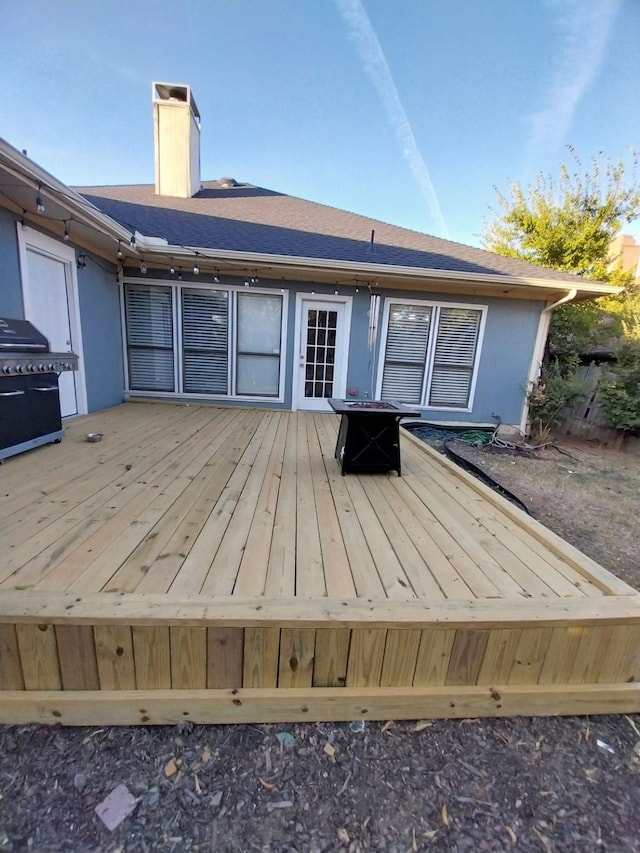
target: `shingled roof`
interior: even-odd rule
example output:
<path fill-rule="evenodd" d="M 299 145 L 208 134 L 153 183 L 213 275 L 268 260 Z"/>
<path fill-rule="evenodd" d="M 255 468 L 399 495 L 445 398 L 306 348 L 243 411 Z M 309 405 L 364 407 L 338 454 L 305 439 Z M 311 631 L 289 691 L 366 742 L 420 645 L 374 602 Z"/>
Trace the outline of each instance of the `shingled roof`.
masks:
<path fill-rule="evenodd" d="M 583 280 L 572 275 L 389 224 L 363 216 L 259 187 L 224 179 L 203 183 L 200 192 L 188 199 L 156 195 L 154 185 L 136 185 L 75 188 L 88 200 L 110 217 L 129 229 L 145 235 L 167 239 L 169 246 L 216 251 L 245 252 L 299 258 L 376 264 L 461 273 L 490 275 L 572 283 L 578 286 Z"/>

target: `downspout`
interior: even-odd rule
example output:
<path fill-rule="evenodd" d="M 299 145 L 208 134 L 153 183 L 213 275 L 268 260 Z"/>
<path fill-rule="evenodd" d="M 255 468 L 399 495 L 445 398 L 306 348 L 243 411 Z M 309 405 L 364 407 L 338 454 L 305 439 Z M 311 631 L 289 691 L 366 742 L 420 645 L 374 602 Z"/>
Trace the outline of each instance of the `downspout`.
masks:
<path fill-rule="evenodd" d="M 520 431 L 522 435 L 526 434 L 529 410 L 528 399 L 529 392 L 535 383 L 540 373 L 544 351 L 550 324 L 552 311 L 556 308 L 575 299 L 578 290 L 574 287 L 560 299 L 544 308 L 541 312 L 531 365 L 527 379 L 525 397 L 520 425 Z"/>

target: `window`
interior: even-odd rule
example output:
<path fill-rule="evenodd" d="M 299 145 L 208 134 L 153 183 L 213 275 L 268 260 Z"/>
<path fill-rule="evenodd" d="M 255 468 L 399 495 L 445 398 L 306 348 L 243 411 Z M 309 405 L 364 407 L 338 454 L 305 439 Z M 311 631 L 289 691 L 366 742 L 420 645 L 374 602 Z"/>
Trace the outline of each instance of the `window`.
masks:
<path fill-rule="evenodd" d="M 166 287 L 136 284 L 127 286 L 125 293 L 125 306 L 127 333 L 129 379 L 130 389 L 153 391 L 174 391 L 173 315 L 171 287 Z"/>
<path fill-rule="evenodd" d="M 182 289 L 183 386 L 185 393 L 220 394 L 228 394 L 229 359 L 228 354 L 228 292 L 224 290 Z"/>
<path fill-rule="evenodd" d="M 387 307 L 386 339 L 383 356 L 380 398 L 393 399 L 410 404 L 443 409 L 469 409 L 471 404 L 484 317 L 486 308 L 467 306 L 429 304 L 409 300 L 402 302 L 388 302 Z"/>
<path fill-rule="evenodd" d="M 211 288 L 188 286 L 126 283 L 124 293 L 130 390 L 235 397 L 279 398 L 281 394 L 281 356 L 283 329 L 283 295 L 265 292 L 249 293 L 231 288 Z"/>
<path fill-rule="evenodd" d="M 278 396 L 280 373 L 280 358 L 282 311 L 282 298 L 276 296 L 239 293 L 237 313 L 237 362 L 236 391 L 237 395 L 258 396 Z"/>

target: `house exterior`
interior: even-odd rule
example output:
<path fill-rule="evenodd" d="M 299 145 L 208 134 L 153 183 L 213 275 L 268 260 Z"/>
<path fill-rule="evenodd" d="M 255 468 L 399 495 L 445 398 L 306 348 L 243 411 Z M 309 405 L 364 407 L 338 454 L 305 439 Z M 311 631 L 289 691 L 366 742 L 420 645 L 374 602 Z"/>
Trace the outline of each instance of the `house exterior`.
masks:
<path fill-rule="evenodd" d="M 110 407 L 131 396 L 301 410 L 328 410 L 327 398 L 394 399 L 416 406 L 428 422 L 487 426 L 498 420 L 522 429 L 526 422 L 526 389 L 538 371 L 553 305 L 613 292 L 614 288 L 226 178 L 202 182 L 200 176 L 200 115 L 189 86 L 156 83 L 153 87 L 156 180 L 154 185 L 68 188 L 6 142 L 0 141 L 0 316 L 29 318 L 50 340 L 55 350 L 73 349 L 80 357 L 80 370 L 60 377 L 63 417 Z"/>

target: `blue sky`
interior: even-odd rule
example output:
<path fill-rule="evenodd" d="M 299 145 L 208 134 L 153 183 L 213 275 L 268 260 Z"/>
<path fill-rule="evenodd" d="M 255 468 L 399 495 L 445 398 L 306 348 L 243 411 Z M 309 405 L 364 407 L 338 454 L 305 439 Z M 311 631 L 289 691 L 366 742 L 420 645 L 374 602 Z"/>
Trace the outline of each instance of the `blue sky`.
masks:
<path fill-rule="evenodd" d="M 503 188 L 511 179 L 526 183 L 539 171 L 554 173 L 571 143 L 585 160 L 603 150 L 616 160 L 640 145 L 640 2 L 636 0 L 171 0 L 0 0 L 4 43 L 0 58 L 1 106 L 0 135 L 69 185 L 153 182 L 152 80 L 191 84 L 202 116 L 202 178 L 227 176 L 477 246 L 483 222 L 496 202 L 494 187 Z M 638 222 L 624 231 L 640 236 Z"/>

